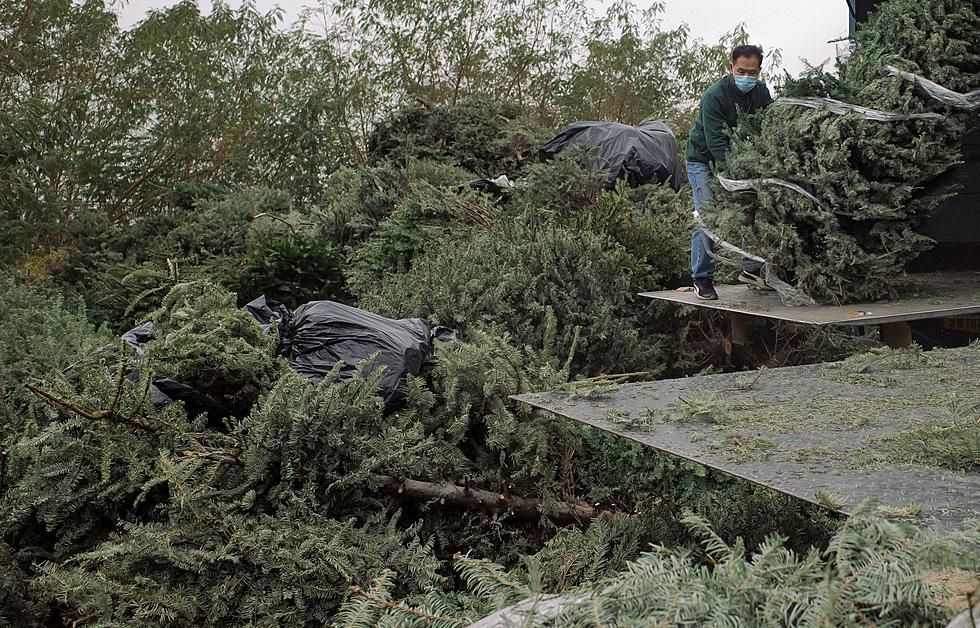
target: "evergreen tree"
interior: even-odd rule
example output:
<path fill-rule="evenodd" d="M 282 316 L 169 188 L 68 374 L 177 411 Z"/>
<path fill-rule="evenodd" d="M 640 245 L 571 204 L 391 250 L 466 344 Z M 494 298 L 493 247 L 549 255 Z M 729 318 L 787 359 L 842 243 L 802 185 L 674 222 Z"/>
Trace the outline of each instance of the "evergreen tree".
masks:
<path fill-rule="evenodd" d="M 865 504 L 847 521 L 823 552 L 815 548 L 801 554 L 788 549 L 780 536 L 771 537 L 749 554 L 740 540 L 729 545 L 701 517 L 687 516 L 683 522 L 702 539 L 698 548 L 675 549 L 656 547 L 614 574 L 602 575 L 616 549 L 603 534 L 618 524 L 596 524 L 585 539 L 580 535 L 557 537 L 542 553 L 528 561 L 528 570 L 508 571 L 489 562 L 460 556 L 456 565 L 469 590 L 467 595 L 431 596 L 413 605 L 397 603 L 391 596 L 392 577 L 379 579 L 371 590 L 356 590 L 339 613 L 337 624 L 346 628 L 382 626 L 436 627 L 471 624 L 476 628 L 502 625 L 559 626 L 736 625 L 806 627 L 831 626 L 944 626 L 952 614 L 926 581 L 929 569 L 956 568 L 976 569 L 974 553 L 980 549 L 980 528 L 975 523 L 959 533 L 927 532 L 882 518 L 871 504 Z M 552 554 L 577 546 L 593 559 L 593 573 L 599 577 L 585 585 L 549 593 L 546 588 L 556 574 L 549 569 Z"/>

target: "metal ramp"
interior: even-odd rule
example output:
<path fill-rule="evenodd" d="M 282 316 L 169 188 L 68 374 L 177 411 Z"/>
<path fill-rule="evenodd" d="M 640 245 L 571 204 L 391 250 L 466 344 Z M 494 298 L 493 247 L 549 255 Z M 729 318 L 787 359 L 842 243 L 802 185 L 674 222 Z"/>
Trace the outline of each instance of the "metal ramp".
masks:
<path fill-rule="evenodd" d="M 980 451 L 980 345 L 975 343 L 969 347 L 922 352 L 917 350 L 887 350 L 838 363 L 772 369 L 756 373 L 738 373 L 628 384 L 604 395 L 589 398 L 562 391 L 519 395 L 513 399 L 802 499 L 831 507 L 845 515 L 867 498 L 913 514 L 920 524 L 950 526 L 980 515 L 980 467 L 955 470 L 922 462 L 922 443 L 936 445 L 929 455 L 943 459 L 944 430 L 955 426 L 973 461 Z M 954 453 L 946 452 L 953 467 L 958 465 Z"/>
<path fill-rule="evenodd" d="M 926 273 L 906 275 L 898 288 L 900 298 L 893 301 L 844 305 L 821 305 L 810 307 L 784 305 L 777 294 L 751 289 L 743 285 L 716 285 L 719 300 L 705 301 L 696 298 L 692 288 L 640 293 L 642 297 L 684 305 L 724 311 L 729 314 L 732 325 L 732 341 L 743 345 L 745 316 L 755 316 L 802 324 L 825 326 L 880 326 L 883 340 L 891 346 L 909 346 L 912 337 L 907 322 L 926 319 L 959 317 L 980 313 L 980 272 L 958 272 L 954 273 Z"/>

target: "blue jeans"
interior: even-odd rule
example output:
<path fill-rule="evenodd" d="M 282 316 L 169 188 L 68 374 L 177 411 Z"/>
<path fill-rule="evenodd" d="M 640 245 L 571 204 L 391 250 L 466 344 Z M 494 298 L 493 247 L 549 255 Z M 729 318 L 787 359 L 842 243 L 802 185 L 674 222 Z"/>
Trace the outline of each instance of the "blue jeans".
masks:
<path fill-rule="evenodd" d="M 692 189 L 695 209 L 702 216 L 706 210 L 710 210 L 710 201 L 713 196 L 708 183 L 713 175 L 708 165 L 690 160 L 686 160 L 685 164 L 689 183 Z M 712 278 L 715 272 L 715 266 L 713 258 L 709 254 L 712 250 L 713 242 L 696 226 L 692 234 L 691 257 L 691 269 L 693 278 Z"/>

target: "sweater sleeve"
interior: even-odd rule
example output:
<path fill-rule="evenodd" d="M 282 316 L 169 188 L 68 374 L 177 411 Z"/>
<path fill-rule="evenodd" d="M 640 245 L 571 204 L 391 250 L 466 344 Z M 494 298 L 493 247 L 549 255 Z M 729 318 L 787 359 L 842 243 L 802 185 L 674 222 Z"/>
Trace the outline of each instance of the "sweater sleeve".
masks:
<path fill-rule="evenodd" d="M 729 145 L 729 139 L 726 135 L 725 130 L 727 125 L 725 116 L 719 99 L 712 95 L 706 95 L 701 104 L 704 134 L 707 147 L 716 166 L 720 168 L 724 162 Z"/>

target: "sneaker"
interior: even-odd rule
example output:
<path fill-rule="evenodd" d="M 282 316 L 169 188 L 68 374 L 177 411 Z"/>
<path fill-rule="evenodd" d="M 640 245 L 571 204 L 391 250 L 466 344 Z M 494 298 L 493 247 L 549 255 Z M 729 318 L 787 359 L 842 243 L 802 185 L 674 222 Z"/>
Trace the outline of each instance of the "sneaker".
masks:
<path fill-rule="evenodd" d="M 717 300 L 718 296 L 713 286 L 713 280 L 709 277 L 704 278 L 694 278 L 694 287 L 697 298 L 704 300 Z"/>
<path fill-rule="evenodd" d="M 772 291 L 774 289 L 765 282 L 763 278 L 759 276 L 742 270 L 738 277 L 738 281 L 747 285 L 751 288 L 768 291 Z"/>

